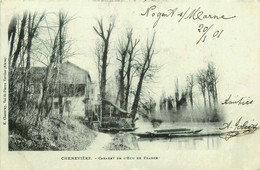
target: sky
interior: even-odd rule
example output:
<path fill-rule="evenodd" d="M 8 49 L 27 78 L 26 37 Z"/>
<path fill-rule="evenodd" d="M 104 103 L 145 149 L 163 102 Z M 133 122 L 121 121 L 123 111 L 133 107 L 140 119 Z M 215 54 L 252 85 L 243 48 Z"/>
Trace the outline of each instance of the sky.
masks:
<path fill-rule="evenodd" d="M 141 39 L 139 46 L 140 49 L 144 46 L 147 38 L 151 38 L 153 31 L 156 31 L 155 46 L 156 54 L 153 59 L 153 62 L 163 67 L 156 75 L 158 83 L 153 84 L 152 90 L 159 95 L 164 91 L 169 95 L 174 94 L 174 83 L 177 77 L 181 86 L 185 86 L 186 75 L 195 74 L 198 70 L 206 67 L 208 62 L 214 62 L 219 76 L 219 84 L 220 92 L 229 90 L 232 91 L 233 87 L 246 81 L 255 88 L 254 84 L 258 82 L 255 78 L 251 79 L 252 72 L 257 71 L 258 67 L 255 63 L 258 59 L 254 56 L 257 54 L 256 48 L 256 44 L 247 43 L 258 41 L 253 35 L 258 34 L 256 29 L 252 29 L 253 23 L 249 20 L 245 20 L 244 15 L 238 16 L 234 20 L 224 21 L 192 21 L 188 20 L 178 23 L 176 18 L 161 18 L 155 28 L 152 26 L 157 18 L 142 17 L 141 14 L 145 12 L 150 5 L 140 7 L 136 6 L 130 8 L 126 5 L 111 4 L 108 6 L 100 5 L 94 11 L 92 6 L 77 10 L 75 15 L 80 17 L 70 23 L 69 33 L 76 42 L 76 47 L 81 54 L 70 60 L 89 70 L 94 80 L 97 80 L 97 70 L 95 66 L 95 56 L 94 52 L 96 42 L 99 38 L 92 28 L 97 25 L 96 19 L 102 16 L 106 27 L 111 19 L 115 17 L 115 27 L 111 35 L 110 55 L 112 64 L 110 66 L 110 76 L 114 75 L 114 70 L 116 67 L 116 51 L 118 42 L 125 34 L 127 28 L 133 28 L 134 36 Z M 201 23 L 207 26 L 214 25 L 209 32 L 205 42 L 196 45 L 196 43 L 203 34 L 198 32 L 198 27 Z M 184 11 L 188 7 L 169 6 L 171 7 L 158 5 L 157 8 L 161 10 L 178 7 L 178 11 Z M 223 14 L 223 11 L 213 10 L 205 8 L 205 13 Z M 223 32 L 220 38 L 215 38 L 211 35 L 218 30 Z M 232 13 L 226 12 L 225 15 L 230 16 L 237 15 L 236 10 Z M 249 87 L 240 86 L 238 89 L 245 90 Z M 257 29 L 260 26 L 254 25 Z M 245 35 L 240 35 L 242 31 Z M 241 27 L 241 21 L 243 24 Z M 239 30 L 234 28 L 240 28 Z"/>
<path fill-rule="evenodd" d="M 168 9 L 173 9 L 178 8 L 176 14 L 172 17 L 162 17 L 154 29 L 153 26 L 157 18 L 151 16 L 152 13 L 147 17 L 140 15 L 154 4 L 148 3 L 144 5 L 137 3 L 78 3 L 54 4 L 43 5 L 39 8 L 39 4 L 30 6 L 31 9 L 40 11 L 45 10 L 49 12 L 56 12 L 60 9 L 67 11 L 72 16 L 76 18 L 68 24 L 68 38 L 73 40 L 72 50 L 78 53 L 68 60 L 89 71 L 93 81 L 98 80 L 95 56 L 95 46 L 99 38 L 92 27 L 97 25 L 97 19 L 103 18 L 105 29 L 111 20 L 115 19 L 115 27 L 111 35 L 109 54 L 111 63 L 109 66 L 108 77 L 114 76 L 114 72 L 118 66 L 116 59 L 116 52 L 119 40 L 125 35 L 126 29 L 133 28 L 134 37 L 138 38 L 141 40 L 137 48 L 141 49 L 145 44 L 147 39 L 151 38 L 153 32 L 156 31 L 155 43 L 154 45 L 156 53 L 152 62 L 163 67 L 156 74 L 156 83 L 150 84 L 150 88 L 153 92 L 155 98 L 158 100 L 164 91 L 167 95 L 174 95 L 174 83 L 177 77 L 181 88 L 185 86 L 187 76 L 191 74 L 196 74 L 199 69 L 206 68 L 208 62 L 214 62 L 219 76 L 218 89 L 220 101 L 224 101 L 231 93 L 237 96 L 249 96 L 257 98 L 260 96 L 255 93 L 259 90 L 259 73 L 259 26 L 257 18 L 248 20 L 248 16 L 258 16 L 257 10 L 240 12 L 238 8 L 226 6 L 210 5 L 207 4 L 203 5 L 192 4 L 189 6 L 177 3 L 166 4 L 157 3 L 156 12 L 160 11 L 167 12 Z M 184 20 L 178 22 L 177 14 L 190 8 L 190 11 L 199 7 L 206 14 L 212 14 L 230 16 L 237 16 L 233 19 L 227 20 Z M 206 34 L 205 42 L 196 43 L 205 32 L 199 32 L 199 26 L 202 24 L 208 27 L 212 26 Z M 6 12 L 6 21 L 10 20 L 13 12 Z M 213 33 L 223 31 L 219 38 L 213 37 Z M 18 13 L 29 7 L 26 5 L 18 11 Z M 198 89 L 195 95 L 200 95 Z"/>

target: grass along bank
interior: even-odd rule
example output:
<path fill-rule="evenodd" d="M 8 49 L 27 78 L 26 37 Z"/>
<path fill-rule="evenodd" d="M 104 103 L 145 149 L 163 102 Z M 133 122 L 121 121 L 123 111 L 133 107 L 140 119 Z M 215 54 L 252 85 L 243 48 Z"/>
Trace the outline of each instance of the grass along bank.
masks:
<path fill-rule="evenodd" d="M 30 150 L 69 150 L 73 151 L 84 150 L 90 145 L 97 135 L 97 133 L 90 129 L 84 124 L 80 121 L 83 118 L 75 117 L 71 117 L 69 118 L 67 117 L 62 120 L 55 118 L 47 118 L 42 121 L 36 128 L 33 123 L 24 119 L 9 119 L 9 151 L 25 150 L 27 151 Z"/>

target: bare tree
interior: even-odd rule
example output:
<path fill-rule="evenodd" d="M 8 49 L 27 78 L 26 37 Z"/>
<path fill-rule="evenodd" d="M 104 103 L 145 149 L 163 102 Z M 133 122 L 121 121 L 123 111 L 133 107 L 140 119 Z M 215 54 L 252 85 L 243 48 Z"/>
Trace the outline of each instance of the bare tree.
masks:
<path fill-rule="evenodd" d="M 206 86 L 208 97 L 209 108 L 212 108 L 211 102 L 211 98 L 212 84 L 211 80 L 209 78 L 207 70 L 206 73 Z"/>
<path fill-rule="evenodd" d="M 179 99 L 179 88 L 178 77 L 175 81 L 175 100 L 178 101 Z"/>
<path fill-rule="evenodd" d="M 132 72 L 132 69 L 134 64 L 133 63 L 136 53 L 136 47 L 140 41 L 139 39 L 134 39 L 136 40 L 131 39 L 130 46 L 128 52 L 128 62 L 126 72 L 126 84 L 125 91 L 126 89 L 125 94 L 125 107 L 123 108 L 128 109 L 128 103 L 130 91 L 131 86 L 132 82 L 133 76 L 135 76 L 136 70 L 135 68 Z"/>
<path fill-rule="evenodd" d="M 217 86 L 218 75 L 216 73 L 215 68 L 213 63 L 208 63 L 207 74 L 207 79 L 209 83 L 210 87 L 209 85 L 210 88 L 209 89 L 212 95 L 213 101 L 215 106 L 218 102 Z"/>
<path fill-rule="evenodd" d="M 143 111 L 143 115 L 144 114 L 148 117 L 152 113 L 154 112 L 156 107 L 156 103 L 154 99 L 149 95 L 151 94 L 148 94 L 144 99 L 140 101 L 140 107 L 141 107 Z"/>
<path fill-rule="evenodd" d="M 101 78 L 102 62 L 102 57 L 103 49 L 104 47 L 102 43 L 98 42 L 96 44 L 95 50 L 95 54 L 97 58 L 96 63 L 98 71 L 98 78 L 99 82 L 98 80 L 99 85 L 99 89 L 101 92 Z"/>
<path fill-rule="evenodd" d="M 168 98 L 173 98 L 171 96 L 167 98 L 165 93 L 164 91 L 161 95 L 160 100 L 160 110 L 166 110 L 167 106 Z"/>
<path fill-rule="evenodd" d="M 180 100 L 183 98 L 180 98 L 179 86 L 178 77 L 175 82 L 175 96 L 176 108 L 178 112 L 180 109 L 180 105 L 181 107 L 182 102 L 179 102 L 184 100 Z"/>
<path fill-rule="evenodd" d="M 127 39 L 125 43 L 123 40 L 119 43 L 118 51 L 119 55 L 117 58 L 117 59 L 120 63 L 119 76 L 119 89 L 120 103 L 120 107 L 126 109 L 125 106 L 125 77 L 127 57 L 128 52 L 130 44 L 132 37 L 132 30 L 131 30 L 127 32 Z"/>
<path fill-rule="evenodd" d="M 13 76 L 14 70 L 16 66 L 18 58 L 19 55 L 23 47 L 22 48 L 23 41 L 24 43 L 25 34 L 26 24 L 27 20 L 28 12 L 24 12 L 23 17 L 21 23 L 19 34 L 17 45 L 16 49 L 12 57 L 12 58 L 13 59 L 9 58 L 11 62 L 12 59 L 11 68 L 11 77 Z"/>
<path fill-rule="evenodd" d="M 187 104 L 187 90 L 183 91 L 182 90 L 181 97 L 181 98 L 177 100 L 176 101 L 176 107 L 177 111 L 181 110 L 182 108 L 186 108 Z"/>
<path fill-rule="evenodd" d="M 25 76 L 25 80 L 24 97 L 23 97 L 25 101 L 26 101 L 29 89 L 30 76 L 31 58 L 31 51 L 33 40 L 37 32 L 38 28 L 40 24 L 44 18 L 45 16 L 45 12 L 43 12 L 37 22 L 37 12 L 34 12 L 33 16 L 31 12 L 29 12 L 28 23 L 28 27 L 27 32 L 28 30 L 27 39 L 27 56 L 26 63 Z"/>
<path fill-rule="evenodd" d="M 125 42 L 121 41 L 118 50 L 119 55 L 116 59 L 120 61 L 119 78 L 119 91 L 120 103 L 120 107 L 126 110 L 128 109 L 128 100 L 130 92 L 131 85 L 134 74 L 135 76 L 136 71 L 137 70 L 133 69 L 135 63 L 133 62 L 135 57 L 136 53 L 135 49 L 138 44 L 140 40 L 135 39 L 134 41 L 133 36 L 133 30 L 131 29 L 129 29 L 126 34 L 126 40 Z"/>
<path fill-rule="evenodd" d="M 9 59 L 9 70 L 10 68 L 9 75 L 9 100 L 11 104 L 10 108 L 13 109 L 12 104 L 14 104 L 20 100 L 22 98 L 18 98 L 21 96 L 22 90 L 20 90 L 18 91 L 18 89 L 14 87 L 18 80 L 21 80 L 21 76 L 14 73 L 17 73 L 16 70 L 18 66 L 17 65 L 17 61 L 23 61 L 23 55 L 24 47 L 23 45 L 25 41 L 26 25 L 27 20 L 28 12 L 24 12 L 23 15 L 20 26 L 20 30 L 17 26 L 18 25 L 17 21 L 18 17 L 14 17 L 9 25 L 8 36 L 9 42 L 11 37 L 12 37 L 10 44 Z M 15 51 L 12 53 L 13 52 L 15 37 L 16 29 L 19 29 L 18 36 L 18 38 Z M 20 94 L 16 94 L 16 90 L 17 91 Z M 22 106 L 24 105 L 19 105 Z M 15 77 L 16 75 L 16 79 Z"/>
<path fill-rule="evenodd" d="M 54 39 L 51 40 L 51 47 L 50 51 L 51 53 L 49 57 L 49 64 L 47 64 L 47 66 L 43 82 L 42 89 L 43 92 L 39 99 L 37 119 L 35 124 L 37 125 L 39 120 L 39 118 L 43 116 L 43 112 L 45 112 L 45 116 L 48 116 L 51 110 L 52 106 L 52 101 L 55 94 L 56 86 L 57 84 L 58 88 L 58 97 L 59 113 L 61 118 L 62 118 L 63 112 L 63 100 L 62 91 L 61 70 L 61 65 L 66 55 L 67 57 L 68 50 L 65 50 L 65 46 L 67 41 L 66 38 L 66 25 L 74 18 L 72 17 L 68 17 L 68 13 L 66 13 L 62 11 L 60 11 L 58 17 L 58 30 L 54 31 L 55 32 Z"/>
<path fill-rule="evenodd" d="M 10 46 L 9 55 L 9 66 L 10 68 L 11 58 L 13 54 L 14 43 L 16 34 L 17 26 L 17 16 L 13 16 L 8 28 L 8 40 L 9 42 L 11 38 Z"/>
<path fill-rule="evenodd" d="M 207 105 L 206 102 L 206 72 L 204 70 L 200 70 L 197 75 L 197 82 L 200 90 L 203 96 L 204 103 L 204 107 L 208 106 Z"/>
<path fill-rule="evenodd" d="M 42 85 L 42 94 L 39 99 L 38 104 L 38 112 L 35 124 L 37 127 L 40 118 L 43 115 L 44 107 L 47 111 L 47 106 L 50 90 L 50 85 L 51 75 L 53 71 L 53 68 L 55 64 L 56 60 L 56 55 L 58 47 L 58 37 L 59 33 L 58 31 L 53 41 L 52 49 L 52 53 L 50 57 L 50 61 L 46 69 L 46 71 L 44 79 Z"/>
<path fill-rule="evenodd" d="M 101 71 L 100 90 L 101 98 L 104 99 L 105 99 L 106 95 L 106 88 L 107 64 L 108 56 L 109 44 L 110 36 L 114 27 L 114 20 L 111 24 L 110 22 L 108 29 L 106 31 L 107 33 L 104 32 L 104 28 L 103 21 L 102 19 L 98 20 L 97 21 L 98 25 L 97 29 L 96 27 L 93 27 L 94 30 L 101 39 L 102 41 L 102 46 L 101 44 L 102 50 L 102 55 L 100 56 L 101 64 Z M 105 103 L 102 99 L 101 103 L 102 102 L 101 110 L 102 114 L 105 112 Z"/>
<path fill-rule="evenodd" d="M 134 123 L 136 115 L 141 93 L 143 83 L 147 72 L 150 68 L 151 66 L 151 62 L 154 55 L 154 45 L 155 37 L 155 33 L 154 31 L 151 41 L 147 40 L 145 49 L 144 50 L 142 63 L 141 61 L 139 68 L 139 80 L 138 82 L 136 91 L 133 104 L 132 107 L 132 122 Z"/>
<path fill-rule="evenodd" d="M 191 107 L 193 110 L 193 94 L 194 80 L 193 75 L 191 75 L 187 77 L 187 85 L 189 97 L 190 99 Z"/>
<path fill-rule="evenodd" d="M 32 13 L 27 11 L 23 13 L 23 16 L 21 22 L 18 16 L 14 16 L 11 21 L 9 25 L 8 32 L 8 40 L 10 41 L 9 62 L 10 71 L 9 74 L 9 95 L 11 110 L 19 107 L 19 110 L 29 109 L 28 106 L 32 102 L 28 101 L 27 96 L 29 92 L 30 73 L 31 63 L 31 54 L 33 41 L 37 36 L 39 29 L 40 24 L 44 18 L 45 14 L 44 11 L 39 18 L 36 12 L 32 15 Z M 15 39 L 17 33 L 18 35 L 18 39 Z M 27 58 L 24 57 L 27 52 Z M 14 52 L 12 51 L 16 48 Z"/>
<path fill-rule="evenodd" d="M 70 17 L 68 17 L 68 13 L 63 12 L 65 11 L 60 11 L 59 14 L 59 19 L 58 21 L 59 25 L 58 36 L 59 42 L 57 58 L 57 66 L 58 84 L 58 96 L 59 112 L 61 119 L 63 116 L 63 98 L 62 93 L 63 89 L 62 84 L 61 78 L 62 80 L 61 71 L 61 65 L 65 57 L 64 55 L 65 49 L 64 49 L 66 42 L 66 27 L 67 23 L 71 21 L 73 19 Z"/>

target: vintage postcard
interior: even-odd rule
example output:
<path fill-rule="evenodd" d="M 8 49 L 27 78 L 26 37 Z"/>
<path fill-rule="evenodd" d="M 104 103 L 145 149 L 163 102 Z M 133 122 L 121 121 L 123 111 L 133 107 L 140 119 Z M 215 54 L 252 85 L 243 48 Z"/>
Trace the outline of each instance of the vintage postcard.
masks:
<path fill-rule="evenodd" d="M 149 170 L 166 169 L 189 170 L 193 169 L 218 170 L 253 170 L 260 169 L 260 5 L 259 1 L 228 0 L 216 1 L 169 1 L 164 0 L 124 1 L 77 1 L 67 0 L 31 1 L 1 0 L 0 5 L 0 35 L 1 110 L 0 127 L 1 131 L 0 168 L 4 170 L 23 169 L 29 170 L 54 169 L 110 169 Z"/>

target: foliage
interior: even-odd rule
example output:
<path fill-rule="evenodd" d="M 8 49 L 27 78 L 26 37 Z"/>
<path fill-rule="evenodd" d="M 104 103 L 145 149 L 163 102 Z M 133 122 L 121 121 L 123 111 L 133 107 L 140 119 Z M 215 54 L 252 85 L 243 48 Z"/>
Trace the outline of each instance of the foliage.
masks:
<path fill-rule="evenodd" d="M 38 127 L 35 126 L 29 122 L 23 119 L 16 119 L 16 121 L 12 119 L 9 120 L 10 131 L 9 138 L 9 150 L 35 150 L 33 151 L 40 150 L 86 150 L 87 146 L 92 142 L 96 135 L 93 131 L 83 124 L 79 122 L 78 118 L 73 117 L 65 119 L 67 121 L 61 121 L 53 116 L 52 118 L 44 119 Z"/>

